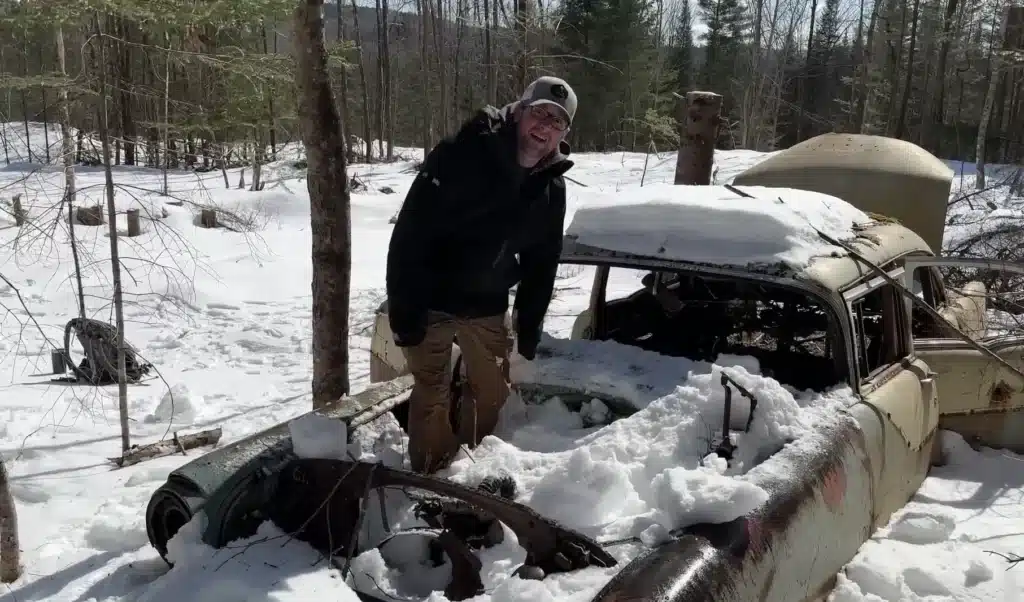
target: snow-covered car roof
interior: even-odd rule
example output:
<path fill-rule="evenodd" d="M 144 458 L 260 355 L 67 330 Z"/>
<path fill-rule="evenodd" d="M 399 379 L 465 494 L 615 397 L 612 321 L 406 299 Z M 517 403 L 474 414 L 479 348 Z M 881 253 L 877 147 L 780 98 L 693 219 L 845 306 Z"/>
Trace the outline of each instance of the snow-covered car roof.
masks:
<path fill-rule="evenodd" d="M 828 289 L 838 289 L 859 278 L 863 272 L 842 248 L 827 243 L 818 232 L 853 245 L 870 260 L 883 265 L 899 256 L 914 252 L 932 253 L 916 233 L 895 223 L 880 222 L 845 201 L 826 194 L 786 188 L 750 187 L 737 188 L 752 197 L 745 197 L 724 186 L 681 186 L 658 183 L 630 192 L 629 197 L 606 203 L 589 203 L 576 211 L 567 230 L 563 259 L 580 259 L 585 256 L 618 256 L 725 268 L 815 281 Z"/>

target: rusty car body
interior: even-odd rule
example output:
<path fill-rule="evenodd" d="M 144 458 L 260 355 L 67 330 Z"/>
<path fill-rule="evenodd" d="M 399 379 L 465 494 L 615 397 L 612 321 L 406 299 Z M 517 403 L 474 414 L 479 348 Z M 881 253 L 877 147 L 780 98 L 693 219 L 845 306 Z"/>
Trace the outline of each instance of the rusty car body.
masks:
<path fill-rule="evenodd" d="M 630 254 L 584 244 L 570 236 L 565 241 L 561 262 L 593 270 L 589 307 L 576 317 L 571 336 L 576 339 L 609 340 L 692 359 L 709 359 L 722 352 L 756 357 L 766 374 L 797 388 L 820 390 L 847 384 L 858 401 L 813 435 L 816 445 L 786 445 L 770 454 L 743 476 L 769 492 L 768 500 L 754 511 L 729 523 L 692 525 L 678 531 L 670 541 L 645 550 L 620 569 L 594 598 L 594 602 L 801 602 L 821 599 L 864 541 L 915 494 L 932 464 L 941 463 L 941 428 L 950 428 L 981 444 L 1020 450 L 1024 442 L 1023 339 L 1017 334 L 989 336 L 984 284 L 975 281 L 957 291 L 946 289 L 939 267 L 954 264 L 1024 272 L 1019 266 L 981 260 L 949 259 L 938 256 L 952 173 L 944 163 L 910 143 L 875 136 L 823 135 L 771 157 L 735 178 L 734 186 L 775 186 L 824 192 L 879 216 L 849 241 L 846 255 L 815 258 L 806 268 L 712 265 L 671 258 Z M 206 514 L 204 538 L 215 547 L 253 533 L 260 521 L 270 519 L 286 530 L 304 531 L 307 541 L 321 547 L 351 535 L 353 510 L 365 488 L 392 483 L 412 484 L 439 495 L 452 496 L 476 508 L 479 519 L 534 526 L 529 555 L 545 572 L 616 564 L 595 543 L 504 498 L 390 469 L 384 474 L 348 462 L 315 463 L 293 457 L 284 425 L 209 454 L 175 471 L 151 501 L 146 522 L 152 544 L 165 555 L 167 540 L 199 511 Z M 390 412 L 401 422 L 411 380 L 401 352 L 392 342 L 385 304 L 378 310 L 371 348 L 371 389 L 340 401 L 325 412 L 355 430 Z M 470 576 L 475 565 L 465 545 L 446 540 L 443 547 L 454 563 L 450 599 L 463 599 L 480 590 Z M 678 324 L 688 325 L 687 337 L 667 333 L 643 311 L 667 291 L 688 302 Z M 331 502 L 313 530 L 293 518 L 321 511 L 308 505 L 330 497 L 341 470 L 357 474 L 338 503 Z M 610 295 L 609 282 L 614 269 L 645 273 L 639 287 L 625 295 Z M 457 345 L 450 368 L 454 381 L 460 378 Z"/>

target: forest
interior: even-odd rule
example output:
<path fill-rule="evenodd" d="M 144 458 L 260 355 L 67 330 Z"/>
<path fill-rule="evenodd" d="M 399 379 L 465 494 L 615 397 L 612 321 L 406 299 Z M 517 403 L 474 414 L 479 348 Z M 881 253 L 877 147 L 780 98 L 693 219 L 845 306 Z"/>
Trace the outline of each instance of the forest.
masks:
<path fill-rule="evenodd" d="M 349 161 L 393 160 L 396 147 L 430 147 L 482 105 L 510 103 L 529 80 L 544 73 L 567 78 L 582 101 L 570 139 L 576 151 L 662 150 L 676 147 L 675 94 L 701 88 L 724 95 L 724 121 L 717 147 L 765 151 L 784 148 L 823 132 L 862 132 L 908 139 L 944 158 L 974 160 L 981 149 L 989 162 L 1019 163 L 1024 122 L 1024 90 L 1016 52 L 1004 50 L 1003 21 L 1007 3 L 1002 0 L 809 0 L 404 0 L 342 1 L 324 6 L 325 31 L 333 91 L 344 126 Z M 260 164 L 282 144 L 299 139 L 291 3 L 280 0 L 88 0 L 77 2 L 3 0 L 0 6 L 0 122 L 30 122 L 59 122 L 62 111 L 77 134 L 76 163 L 97 163 L 100 155 L 93 140 L 105 85 L 116 163 L 206 169 L 243 162 Z M 47 140 L 55 152 L 31 160 L 45 163 L 58 155 L 59 140 Z M 11 161 L 8 140 L 0 140 L 7 163 Z"/>

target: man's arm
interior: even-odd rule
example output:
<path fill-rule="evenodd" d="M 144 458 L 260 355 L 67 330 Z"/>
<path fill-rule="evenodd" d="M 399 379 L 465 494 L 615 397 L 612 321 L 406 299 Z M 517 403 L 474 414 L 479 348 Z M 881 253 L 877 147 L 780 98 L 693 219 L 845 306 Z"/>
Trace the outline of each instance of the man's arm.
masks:
<path fill-rule="evenodd" d="M 543 321 L 552 297 L 557 270 L 562 248 L 565 212 L 565 200 L 564 183 L 552 183 L 551 195 L 561 197 L 551 199 L 556 206 L 552 208 L 552 213 L 542 240 L 536 246 L 520 251 L 520 263 L 522 270 L 522 278 L 515 297 L 514 307 L 517 318 L 518 351 L 526 359 L 533 359 L 538 344 L 541 336 Z"/>
<path fill-rule="evenodd" d="M 427 288 L 433 284 L 426 261 L 428 251 L 434 241 L 436 217 L 440 209 L 440 168 L 442 155 L 446 154 L 447 142 L 441 142 L 428 154 L 409 191 L 399 212 L 389 244 L 386 271 L 386 283 L 389 323 L 396 342 L 399 346 L 414 346 L 423 341 L 427 326 L 427 307 L 425 303 Z"/>

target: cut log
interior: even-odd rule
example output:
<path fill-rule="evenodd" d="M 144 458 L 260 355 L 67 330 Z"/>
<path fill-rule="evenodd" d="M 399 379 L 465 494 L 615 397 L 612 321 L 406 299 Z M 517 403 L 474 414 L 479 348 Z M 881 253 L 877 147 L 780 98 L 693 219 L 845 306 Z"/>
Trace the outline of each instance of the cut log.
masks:
<path fill-rule="evenodd" d="M 100 226 L 104 224 L 104 209 L 102 205 L 95 205 L 91 207 L 76 207 L 76 221 L 80 224 L 86 226 Z"/>
<path fill-rule="evenodd" d="M 138 236 L 141 232 L 140 212 L 139 209 L 131 209 L 127 211 L 127 235 L 130 237 Z"/>
<path fill-rule="evenodd" d="M 179 452 L 183 454 L 188 450 L 217 444 L 222 434 L 222 429 L 218 428 L 192 434 L 179 436 L 176 432 L 172 438 L 140 446 L 136 445 L 127 450 L 120 458 L 109 458 L 111 462 L 120 467 L 130 466 L 147 460 L 171 455 Z"/>
<path fill-rule="evenodd" d="M 53 374 L 63 374 L 66 372 L 67 366 L 64 349 L 51 349 L 51 366 Z"/>
<path fill-rule="evenodd" d="M 682 97 L 677 95 L 677 117 L 679 128 L 680 146 L 678 152 L 674 183 L 678 185 L 709 185 L 711 181 L 714 151 L 718 136 L 723 99 L 721 95 L 712 92 L 692 91 Z"/>

